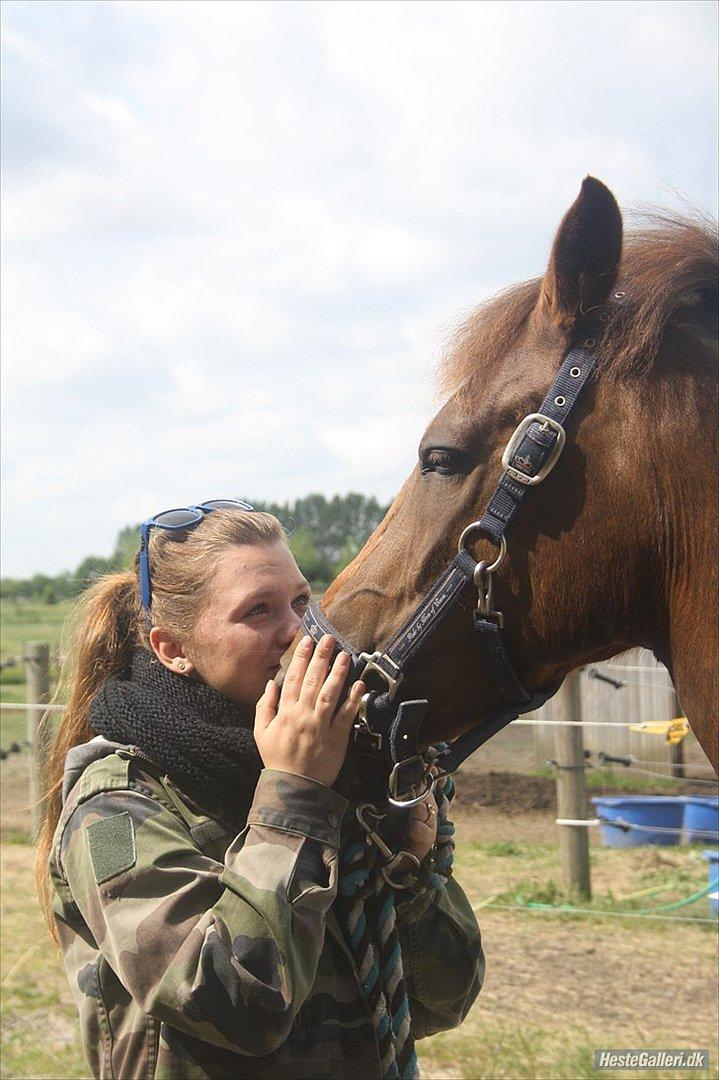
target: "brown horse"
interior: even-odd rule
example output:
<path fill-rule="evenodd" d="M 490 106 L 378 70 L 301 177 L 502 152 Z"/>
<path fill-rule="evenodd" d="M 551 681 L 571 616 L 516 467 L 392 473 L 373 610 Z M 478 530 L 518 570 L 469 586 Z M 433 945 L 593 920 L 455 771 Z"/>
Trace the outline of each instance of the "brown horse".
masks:
<path fill-rule="evenodd" d="M 717 731 L 717 251 L 715 230 L 705 221 L 655 216 L 647 227 L 622 241 L 622 216 L 613 194 L 590 176 L 559 226 L 545 276 L 513 287 L 477 311 L 460 330 L 442 365 L 442 386 L 448 399 L 421 437 L 418 463 L 378 529 L 325 595 L 322 609 L 354 648 L 370 651 L 386 643 L 453 557 L 461 530 L 481 516 L 500 476 L 502 451 L 518 422 L 528 413 L 536 412 L 571 342 L 580 339 L 588 319 L 600 328 L 593 348 L 598 365 L 570 427 L 564 451 L 551 475 L 528 494 L 508 532 L 508 555 L 495 575 L 495 606 L 504 613 L 507 647 L 518 672 L 530 690 L 551 685 L 578 666 L 610 657 L 635 645 L 649 648 L 668 668 L 694 733 L 717 768 Z M 466 594 L 407 672 L 400 698 L 428 697 L 431 706 L 421 735 L 424 742 L 453 737 L 481 721 L 499 702 L 499 694 L 472 633 L 473 589 L 467 585 Z M 474 557 L 492 561 L 497 549 L 478 534 L 472 546 Z"/>

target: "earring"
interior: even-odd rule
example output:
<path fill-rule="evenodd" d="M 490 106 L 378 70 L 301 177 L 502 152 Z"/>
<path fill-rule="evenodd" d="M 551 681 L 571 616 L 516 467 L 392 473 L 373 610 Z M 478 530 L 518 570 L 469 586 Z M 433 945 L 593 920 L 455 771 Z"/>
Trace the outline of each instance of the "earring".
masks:
<path fill-rule="evenodd" d="M 179 671 L 185 671 L 186 667 L 186 663 L 183 661 L 179 661 L 177 665 Z"/>

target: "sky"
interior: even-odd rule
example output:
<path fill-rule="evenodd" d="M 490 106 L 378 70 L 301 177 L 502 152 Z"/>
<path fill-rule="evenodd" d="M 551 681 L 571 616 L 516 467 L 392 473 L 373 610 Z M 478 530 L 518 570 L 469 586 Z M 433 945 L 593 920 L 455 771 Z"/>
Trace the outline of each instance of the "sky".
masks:
<path fill-rule="evenodd" d="M 588 172 L 607 182 L 622 205 L 699 203 L 716 213 L 716 7 L 713 2 L 372 2 L 257 2 L 5 0 L 2 18 L 2 359 L 2 574 L 19 577 L 72 569 L 88 554 L 110 555 L 119 529 L 164 509 L 219 497 L 290 500 L 317 490 L 328 495 L 355 490 L 389 499 L 413 467 L 422 430 L 437 407 L 432 376 L 443 341 L 468 310 L 503 286 L 542 273 L 558 223 Z"/>

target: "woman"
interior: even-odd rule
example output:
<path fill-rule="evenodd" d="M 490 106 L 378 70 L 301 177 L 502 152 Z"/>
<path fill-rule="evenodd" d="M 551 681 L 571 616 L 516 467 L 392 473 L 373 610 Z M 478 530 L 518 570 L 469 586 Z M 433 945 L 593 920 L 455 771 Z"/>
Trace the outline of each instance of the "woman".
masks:
<path fill-rule="evenodd" d="M 459 1024 L 480 989 L 484 963 L 478 929 L 466 898 L 454 881 L 425 873 L 396 905 L 357 893 L 364 850 L 355 843 L 353 874 L 338 874 L 340 833 L 350 841 L 355 815 L 344 810 L 362 797 L 362 783 L 345 760 L 351 728 L 364 687 L 356 681 L 338 708 L 350 661 L 327 637 L 316 647 L 305 637 L 294 652 L 281 691 L 276 680 L 281 657 L 295 637 L 310 595 L 276 518 L 228 500 L 159 515 L 143 524 L 139 571 L 106 577 L 88 592 L 76 642 L 67 709 L 50 758 L 49 811 L 39 847 L 38 876 L 48 922 L 62 949 L 80 1017 L 85 1049 L 94 1077 L 372 1077 L 417 1075 L 412 1039 Z M 428 800 L 412 811 L 404 847 L 431 868 L 437 806 Z"/>

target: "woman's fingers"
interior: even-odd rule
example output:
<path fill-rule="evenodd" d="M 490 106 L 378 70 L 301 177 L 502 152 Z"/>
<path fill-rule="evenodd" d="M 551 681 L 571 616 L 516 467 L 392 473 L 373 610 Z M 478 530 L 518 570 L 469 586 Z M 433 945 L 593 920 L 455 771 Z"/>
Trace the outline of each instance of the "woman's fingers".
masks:
<path fill-rule="evenodd" d="M 409 820 L 410 829 L 419 829 L 421 836 L 422 830 L 436 831 L 436 820 L 438 811 L 436 802 L 433 793 L 421 802 L 412 807 L 410 811 Z"/>
<path fill-rule="evenodd" d="M 356 717 L 362 697 L 367 692 L 366 686 L 362 680 L 354 682 L 345 701 L 337 712 L 333 722 L 333 726 L 339 724 L 349 727 Z"/>
<path fill-rule="evenodd" d="M 316 715 L 327 720 L 331 720 L 340 698 L 341 693 L 345 683 L 351 662 L 349 655 L 341 651 L 335 659 L 330 672 L 327 676 L 318 693 L 314 707 Z"/>
<path fill-rule="evenodd" d="M 288 667 L 282 686 L 281 699 L 283 705 L 291 704 L 297 700 L 302 687 L 304 678 L 314 650 L 314 641 L 310 636 L 306 636 L 301 639 L 295 650 Z"/>
<path fill-rule="evenodd" d="M 304 706 L 314 709 L 319 694 L 323 687 L 336 644 L 333 638 L 329 635 L 324 635 L 316 646 L 314 653 L 307 666 L 299 693 L 299 702 Z"/>
<path fill-rule="evenodd" d="M 255 727 L 264 730 L 269 725 L 276 715 L 280 693 L 278 685 L 273 678 L 267 684 L 264 692 L 257 703 L 255 710 Z"/>
<path fill-rule="evenodd" d="M 432 793 L 425 800 L 411 808 L 408 823 L 407 836 L 412 852 L 421 860 L 429 851 L 436 840 L 438 820 L 438 806 Z"/>

